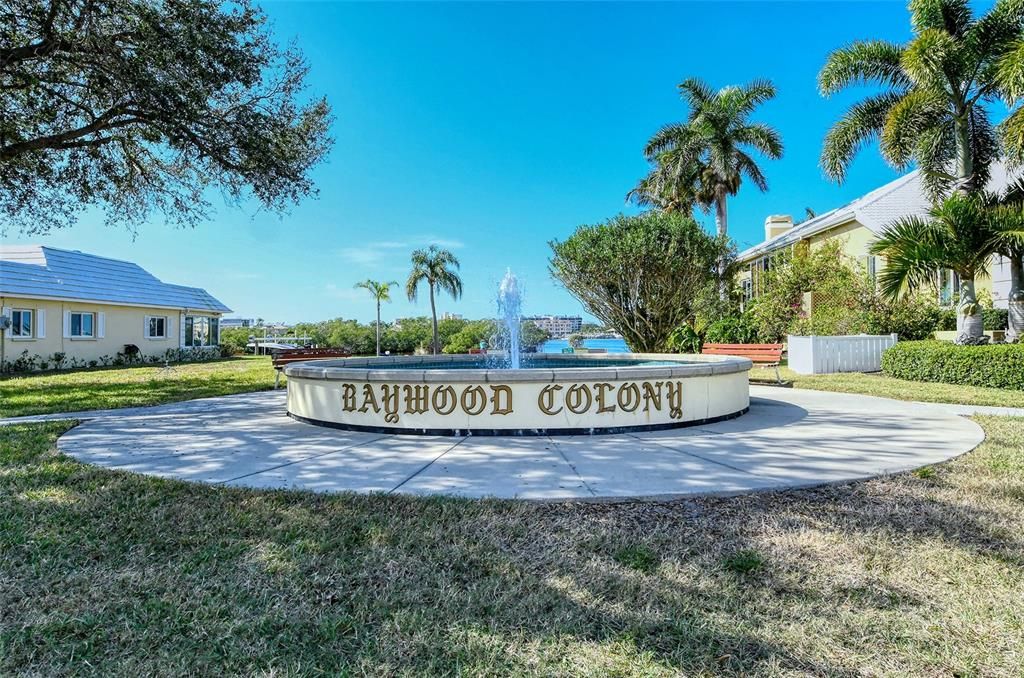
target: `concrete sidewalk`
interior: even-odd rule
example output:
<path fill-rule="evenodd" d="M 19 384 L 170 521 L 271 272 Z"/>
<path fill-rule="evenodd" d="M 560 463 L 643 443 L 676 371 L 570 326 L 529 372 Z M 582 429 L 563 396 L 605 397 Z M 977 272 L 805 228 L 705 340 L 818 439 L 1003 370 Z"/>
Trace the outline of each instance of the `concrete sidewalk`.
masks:
<path fill-rule="evenodd" d="M 606 499 L 734 493 L 848 481 L 940 462 L 973 449 L 984 437 L 979 426 L 945 406 L 904 402 L 858 395 L 753 386 L 750 412 L 738 419 L 692 428 L 619 435 L 509 438 L 399 436 L 340 431 L 296 422 L 285 415 L 283 392 L 265 392 L 198 400 L 156 407 L 73 414 L 84 422 L 58 441 L 60 450 L 85 462 L 128 471 L 219 484 L 266 488 L 298 488 L 319 491 L 391 492 L 539 499 Z M 46 415 L 17 421 L 64 418 L 68 415 Z"/>

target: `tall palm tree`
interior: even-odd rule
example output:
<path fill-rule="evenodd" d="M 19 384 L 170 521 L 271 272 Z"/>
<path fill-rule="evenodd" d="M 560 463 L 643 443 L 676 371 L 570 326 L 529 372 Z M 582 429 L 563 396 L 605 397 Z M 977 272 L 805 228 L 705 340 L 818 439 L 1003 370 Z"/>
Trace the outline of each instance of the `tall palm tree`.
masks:
<path fill-rule="evenodd" d="M 667 169 L 678 168 L 677 182 L 687 185 L 697 204 L 706 209 L 714 208 L 718 235 L 728 235 L 727 197 L 737 194 L 744 178 L 748 179 L 763 192 L 767 190 L 767 180 L 751 152 L 757 152 L 771 159 L 780 159 L 783 153 L 783 145 L 779 133 L 767 124 L 750 121 L 750 117 L 759 106 L 774 97 L 777 91 L 769 80 L 756 80 L 746 85 L 724 87 L 716 92 L 700 79 L 690 78 L 679 85 L 680 94 L 689 107 L 688 119 L 684 122 L 666 125 L 649 140 L 644 151 L 649 161 L 664 169 L 667 160 L 672 161 Z M 726 260 L 719 261 L 720 295 L 725 295 Z"/>
<path fill-rule="evenodd" d="M 406 284 L 406 293 L 410 301 L 416 301 L 419 284 L 424 281 L 428 284 L 431 308 L 433 333 L 432 348 L 434 356 L 439 353 L 439 345 L 438 326 L 435 299 L 435 289 L 447 292 L 453 299 L 457 299 L 462 295 L 463 287 L 462 281 L 457 272 L 460 265 L 456 256 L 447 250 L 432 245 L 425 249 L 418 249 L 411 254 L 412 269 Z"/>
<path fill-rule="evenodd" d="M 931 207 L 927 219 L 916 216 L 904 217 L 888 225 L 880 237 L 871 246 L 871 253 L 885 257 L 885 266 L 879 276 L 880 290 L 893 298 L 933 282 L 940 271 L 949 269 L 960 277 L 960 297 L 957 309 L 957 343 L 975 343 L 984 335 L 982 317 L 975 293 L 975 281 L 978 276 L 986 275 L 988 260 L 999 248 L 999 232 L 1007 229 L 1012 216 L 1006 209 L 993 207 L 994 198 L 985 194 L 967 195 L 957 192 Z"/>
<path fill-rule="evenodd" d="M 364 289 L 370 292 L 376 302 L 376 355 L 380 357 L 381 351 L 380 347 L 381 333 L 381 321 L 380 317 L 381 303 L 391 301 L 390 291 L 392 286 L 398 287 L 398 281 L 380 282 L 368 279 L 355 285 L 355 289 Z"/>
<path fill-rule="evenodd" d="M 856 42 L 831 53 L 818 76 L 820 92 L 827 97 L 851 86 L 874 84 L 883 90 L 853 105 L 827 134 L 820 163 L 828 176 L 842 182 L 855 154 L 869 142 L 879 138 L 882 156 L 894 169 L 905 170 L 915 163 L 924 173 L 925 185 L 933 199 L 939 199 L 951 189 L 966 191 L 982 190 L 989 177 L 989 167 L 997 152 L 997 139 L 984 105 L 999 94 L 998 65 L 1021 35 L 1024 7 L 1014 0 L 999 0 L 987 14 L 976 19 L 967 0 L 911 0 L 909 6 L 913 38 L 904 45 L 878 40 Z"/>

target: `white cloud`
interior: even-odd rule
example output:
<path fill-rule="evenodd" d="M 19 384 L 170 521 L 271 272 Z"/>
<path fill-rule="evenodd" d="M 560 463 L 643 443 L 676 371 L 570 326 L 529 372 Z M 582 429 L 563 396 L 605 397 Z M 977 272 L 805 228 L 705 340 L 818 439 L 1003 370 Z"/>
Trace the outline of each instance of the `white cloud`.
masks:
<path fill-rule="evenodd" d="M 422 237 L 412 237 L 404 241 L 369 241 L 357 247 L 350 247 L 342 248 L 337 251 L 338 256 L 349 263 L 365 266 L 377 265 L 384 261 L 405 263 L 409 253 L 416 249 L 433 244 L 441 248 L 460 249 L 466 246 L 461 240 L 424 236 Z"/>

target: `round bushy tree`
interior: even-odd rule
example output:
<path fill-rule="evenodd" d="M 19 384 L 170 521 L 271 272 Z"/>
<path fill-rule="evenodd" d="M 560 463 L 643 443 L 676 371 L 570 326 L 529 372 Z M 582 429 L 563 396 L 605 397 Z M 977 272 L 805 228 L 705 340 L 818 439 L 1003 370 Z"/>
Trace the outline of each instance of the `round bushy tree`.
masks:
<path fill-rule="evenodd" d="M 551 241 L 550 271 L 585 307 L 590 313 L 621 334 L 631 350 L 649 352 L 665 351 L 672 332 L 693 317 L 695 301 L 700 293 L 718 282 L 717 263 L 724 258 L 731 261 L 732 250 L 726 236 L 710 237 L 689 215 L 650 211 L 636 216 L 619 215 L 601 224 L 580 226 L 566 241 Z"/>

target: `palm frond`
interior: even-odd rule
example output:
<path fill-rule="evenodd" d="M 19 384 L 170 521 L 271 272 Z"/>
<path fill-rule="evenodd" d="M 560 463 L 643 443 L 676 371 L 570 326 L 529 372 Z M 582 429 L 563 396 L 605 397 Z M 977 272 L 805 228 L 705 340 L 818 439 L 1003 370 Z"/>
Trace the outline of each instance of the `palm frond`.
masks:
<path fill-rule="evenodd" d="M 907 93 L 888 110 L 880 136 L 881 152 L 888 162 L 901 171 L 906 170 L 914 158 L 914 152 L 917 147 L 920 135 L 925 131 L 933 127 L 937 117 L 942 116 L 941 102 L 937 102 L 935 97 L 926 91 L 916 89 Z"/>
<path fill-rule="evenodd" d="M 940 29 L 932 28 L 923 31 L 904 49 L 901 59 L 903 71 L 915 86 L 938 93 L 945 91 L 949 86 L 950 76 L 960 70 L 957 66 L 960 59 L 963 46 L 955 37 Z"/>
<path fill-rule="evenodd" d="M 870 248 L 871 253 L 884 258 L 885 266 L 877 279 L 882 292 L 892 298 L 897 298 L 921 286 L 934 278 L 935 272 L 945 267 L 945 253 L 941 239 L 936 236 L 936 226 L 929 221 L 916 216 L 909 216 L 897 220 L 888 226 Z"/>
<path fill-rule="evenodd" d="M 889 111 L 902 100 L 904 93 L 886 92 L 866 99 L 852 106 L 847 112 L 828 132 L 825 139 L 821 156 L 821 165 L 826 174 L 834 180 L 842 181 L 853 158 L 862 147 L 879 136 Z"/>
<path fill-rule="evenodd" d="M 692 111 L 699 109 L 713 99 L 714 93 L 708 85 L 703 80 L 693 77 L 685 80 L 677 86 L 682 97 L 687 103 Z"/>
<path fill-rule="evenodd" d="M 998 68 L 996 72 L 996 81 L 1001 92 L 1006 98 L 1012 102 L 1024 97 L 1024 39 L 1019 39 L 1006 51 L 998 61 Z"/>
<path fill-rule="evenodd" d="M 967 0 L 910 0 L 909 8 L 911 15 L 911 24 L 916 34 L 930 29 L 941 30 L 955 36 L 963 36 L 971 26 L 973 20 L 973 16 Z"/>
<path fill-rule="evenodd" d="M 832 52 L 828 57 L 818 76 L 819 89 L 823 95 L 829 96 L 851 85 L 878 83 L 902 90 L 910 85 L 909 81 L 902 69 L 901 58 L 903 47 L 886 41 L 876 40 L 856 42 Z"/>
<path fill-rule="evenodd" d="M 737 166 L 738 172 L 747 176 L 761 192 L 766 192 L 768 189 L 768 183 L 766 178 L 761 170 L 754 160 L 749 156 L 741 151 L 737 151 Z"/>
<path fill-rule="evenodd" d="M 739 128 L 733 133 L 736 141 L 752 146 L 770 159 L 780 159 L 783 154 L 783 145 L 781 136 L 777 130 L 764 123 L 753 123 Z"/>

